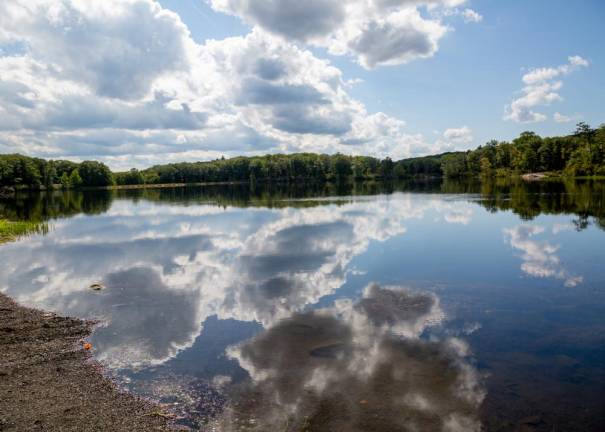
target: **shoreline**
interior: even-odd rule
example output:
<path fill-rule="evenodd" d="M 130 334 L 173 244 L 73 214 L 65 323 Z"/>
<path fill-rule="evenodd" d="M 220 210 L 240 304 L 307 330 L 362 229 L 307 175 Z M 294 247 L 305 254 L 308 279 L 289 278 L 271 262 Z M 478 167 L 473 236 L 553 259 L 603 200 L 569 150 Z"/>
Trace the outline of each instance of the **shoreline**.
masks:
<path fill-rule="evenodd" d="M 164 412 L 161 406 L 132 394 L 120 390 L 112 380 L 103 376 L 101 367 L 83 347 L 83 341 L 91 334 L 93 322 L 66 317 L 22 306 L 4 294 L 0 293 L 0 431 L 104 431 L 126 432 L 135 431 L 174 431 L 170 424 L 171 415 Z"/>
<path fill-rule="evenodd" d="M 51 188 L 40 187 L 36 188 L 25 186 L 0 186 L 0 198 L 8 198 L 17 192 L 37 192 L 62 191 L 67 192 L 71 191 L 120 190 L 157 189 L 209 186 L 226 186 L 249 185 L 254 184 L 249 181 L 219 181 L 213 182 L 169 183 L 148 183 L 128 185 L 90 186 L 75 188 L 63 188 L 59 185 L 55 185 Z M 503 179 L 528 181 L 530 182 L 541 181 L 588 180 L 605 180 L 605 176 L 600 175 L 582 176 L 566 176 L 559 172 L 535 172 L 537 173 L 512 174 L 504 176 L 493 176 L 487 177 L 491 180 Z M 350 178 L 341 182 L 378 183 L 382 182 L 413 181 L 453 180 L 464 178 L 483 181 L 481 177 L 467 176 L 458 177 L 430 176 L 419 175 L 407 177 L 388 179 L 375 178 L 357 179 Z M 339 184 L 340 182 L 332 180 L 300 179 L 275 179 L 271 180 L 260 180 L 254 183 L 259 185 L 276 184 L 292 184 L 301 181 L 311 183 Z"/>

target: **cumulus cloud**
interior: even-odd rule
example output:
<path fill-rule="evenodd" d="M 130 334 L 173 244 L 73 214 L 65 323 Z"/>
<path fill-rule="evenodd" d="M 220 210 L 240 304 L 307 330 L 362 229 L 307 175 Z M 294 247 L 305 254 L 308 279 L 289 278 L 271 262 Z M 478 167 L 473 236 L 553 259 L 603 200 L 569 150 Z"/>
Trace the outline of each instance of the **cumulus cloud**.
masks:
<path fill-rule="evenodd" d="M 440 153 L 450 151 L 470 149 L 474 141 L 474 137 L 472 129 L 467 126 L 463 126 L 458 128 L 447 128 L 442 134 L 438 131 L 434 131 L 438 136 L 434 143 L 430 144 L 425 144 L 424 151 L 421 153 Z M 416 148 L 421 148 L 418 144 Z"/>
<path fill-rule="evenodd" d="M 382 65 L 393 65 L 406 63 L 414 59 L 432 57 L 438 49 L 438 41 L 446 33 L 446 28 L 439 22 L 423 19 L 417 9 L 406 9 L 391 13 L 384 18 L 366 23 L 363 29 L 358 35 L 347 42 L 348 48 L 358 56 L 358 60 L 361 65 L 369 69 Z"/>
<path fill-rule="evenodd" d="M 460 128 L 454 128 L 448 129 L 444 131 L 443 136 L 447 140 L 456 143 L 466 144 L 471 143 L 474 139 L 472 131 L 468 126 L 464 126 Z"/>
<path fill-rule="evenodd" d="M 340 70 L 303 47 L 257 28 L 245 36 L 195 43 L 179 17 L 151 0 L 108 1 L 101 5 L 75 0 L 58 3 L 47 0 L 19 1 L 0 4 L 0 22 L 5 40 L 23 45 L 23 51 L 0 56 L 0 151 L 78 160 L 97 158 L 117 169 L 167 162 L 235 155 L 298 151 L 337 152 L 398 158 L 431 152 L 439 144 L 426 141 L 422 135 L 407 133 L 404 121 L 382 113 L 369 113 L 363 104 L 349 95 L 348 89 L 355 80 L 345 80 Z M 365 32 L 352 32 L 339 47 L 345 51 L 355 48 L 367 65 L 404 61 L 436 51 L 440 22 L 422 17 L 416 8 L 439 9 L 457 6 L 460 2 L 410 2 L 378 2 L 374 7 L 384 12 L 369 24 Z M 265 2 L 263 6 L 278 14 L 303 14 L 313 25 L 299 30 L 326 38 L 335 38 L 325 20 L 349 20 L 346 3 L 328 2 L 331 6 L 316 17 L 311 9 L 327 2 L 318 0 L 306 9 L 297 6 L 287 10 L 279 9 L 280 1 Z M 242 8 L 246 14 L 257 13 L 260 3 L 232 1 L 223 3 L 221 9 Z"/>
<path fill-rule="evenodd" d="M 208 0 L 212 7 L 217 10 L 238 16 L 249 23 L 284 38 L 327 48 L 333 54 L 354 56 L 361 65 L 369 69 L 379 66 L 401 64 L 414 60 L 433 56 L 437 52 L 440 39 L 447 33 L 448 27 L 442 22 L 442 18 L 454 14 L 461 14 L 467 22 L 478 22 L 482 17 L 469 8 L 461 12 L 455 8 L 466 0 L 408 0 L 404 1 L 380 0 L 347 0 L 343 1 L 323 0 L 315 0 L 302 3 L 290 0 L 253 1 L 249 0 Z M 427 18 L 420 13 L 420 8 L 426 8 L 431 16 Z"/>
<path fill-rule="evenodd" d="M 25 42 L 32 57 L 50 64 L 55 74 L 71 78 L 92 88 L 97 94 L 114 98 L 131 99 L 144 96 L 154 80 L 162 74 L 184 68 L 186 46 L 189 42 L 188 31 L 175 14 L 163 9 L 154 2 L 142 0 L 112 1 L 94 5 L 89 2 L 76 0 L 63 2 L 44 0 L 4 2 L 0 9 L 0 23 L 10 38 Z M 136 38 L 132 33 L 136 27 Z"/>
<path fill-rule="evenodd" d="M 303 3 L 296 0 L 271 0 L 265 1 L 243 0 L 212 0 L 211 5 L 218 10 L 238 15 L 275 33 L 299 40 L 304 41 L 329 34 L 345 20 L 345 3 L 331 0 L 309 0 Z"/>
<path fill-rule="evenodd" d="M 555 102 L 564 100 L 558 92 L 564 84 L 559 79 L 583 67 L 589 67 L 589 62 L 578 55 L 568 57 L 568 63 L 557 67 L 550 67 L 533 69 L 523 75 L 522 80 L 525 86 L 522 90 L 522 95 L 505 107 L 505 112 L 504 119 L 520 123 L 525 123 L 540 122 L 547 119 L 547 115 L 534 111 L 534 107 L 544 106 L 548 106 Z"/>

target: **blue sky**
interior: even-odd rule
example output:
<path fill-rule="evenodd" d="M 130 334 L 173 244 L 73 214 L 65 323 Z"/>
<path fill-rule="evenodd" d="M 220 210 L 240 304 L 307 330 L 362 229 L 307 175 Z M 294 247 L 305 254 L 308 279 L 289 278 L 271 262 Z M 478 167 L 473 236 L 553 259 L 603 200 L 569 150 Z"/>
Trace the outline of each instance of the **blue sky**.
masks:
<path fill-rule="evenodd" d="M 336 152 L 399 158 L 448 150 L 473 148 L 493 138 L 507 141 L 527 129 L 543 135 L 568 134 L 579 120 L 597 126 L 605 121 L 605 51 L 599 46 L 605 38 L 605 5 L 602 1 L 390 0 L 257 0 L 110 0 L 102 7 L 83 0 L 9 0 L 0 5 L 0 107 L 0 150 L 52 158 L 99 159 L 118 169 L 172 161 L 209 159 L 226 155 L 303 151 Z"/>

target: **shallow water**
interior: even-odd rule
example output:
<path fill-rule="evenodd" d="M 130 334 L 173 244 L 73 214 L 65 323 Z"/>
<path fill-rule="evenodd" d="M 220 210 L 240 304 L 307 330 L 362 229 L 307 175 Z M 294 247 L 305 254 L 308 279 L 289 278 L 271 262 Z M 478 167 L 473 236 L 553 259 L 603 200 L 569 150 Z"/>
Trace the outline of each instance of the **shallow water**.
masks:
<path fill-rule="evenodd" d="M 94 354 L 126 388 L 173 405 L 183 424 L 217 430 L 366 430 L 387 431 L 558 430 L 601 431 L 605 429 L 605 184 L 599 182 L 531 184 L 483 184 L 426 182 L 419 184 L 324 186 L 302 188 L 220 187 L 28 195 L 0 203 L 0 213 L 13 219 L 48 220 L 51 230 L 45 235 L 35 235 L 0 247 L 0 290 L 23 303 L 78 317 L 99 319 L 102 323 L 91 336 Z M 88 287 L 100 282 L 105 288 L 96 292 Z"/>

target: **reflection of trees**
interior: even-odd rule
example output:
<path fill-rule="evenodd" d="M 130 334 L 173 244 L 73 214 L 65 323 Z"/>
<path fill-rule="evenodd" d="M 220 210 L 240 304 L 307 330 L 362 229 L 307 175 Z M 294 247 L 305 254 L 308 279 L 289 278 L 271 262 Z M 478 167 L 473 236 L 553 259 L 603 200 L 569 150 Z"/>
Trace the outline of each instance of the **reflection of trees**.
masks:
<path fill-rule="evenodd" d="M 480 431 L 480 424 L 476 412 L 484 396 L 476 372 L 467 360 L 463 342 L 456 339 L 429 341 L 419 338 L 426 327 L 439 321 L 442 314 L 435 296 L 398 289 L 384 289 L 374 285 L 367 288 L 363 298 L 356 306 L 346 301 L 332 308 L 297 314 L 277 323 L 253 339 L 231 349 L 231 354 L 250 375 L 250 380 L 231 389 L 232 403 L 217 422 L 220 430 L 237 430 L 330 431 L 411 431 L 415 430 Z"/>
<path fill-rule="evenodd" d="M 108 210 L 114 199 L 126 199 L 136 201 L 147 201 L 177 205 L 212 204 L 241 207 L 253 206 L 273 208 L 292 207 L 304 208 L 323 205 L 322 197 L 376 195 L 397 192 L 465 194 L 480 194 L 479 203 L 489 211 L 511 210 L 525 220 L 530 220 L 541 214 L 576 214 L 575 224 L 580 231 L 593 222 L 601 228 L 605 228 L 605 182 L 575 180 L 532 182 L 497 178 L 480 181 L 471 179 L 419 180 L 401 181 L 389 183 L 381 182 L 350 182 L 334 183 L 316 182 L 300 184 L 239 184 L 173 188 L 106 191 L 79 191 L 44 193 L 20 193 L 12 200 L 0 200 L 0 215 L 8 219 L 40 221 L 79 214 L 99 214 Z"/>
<path fill-rule="evenodd" d="M 0 215 L 12 220 L 43 221 L 56 218 L 74 216 L 81 213 L 88 214 L 101 214 L 105 212 L 110 208 L 114 195 L 113 191 L 103 190 L 97 191 L 75 191 L 63 192 L 59 191 L 51 193 L 29 192 L 16 194 L 15 198 L 8 200 L 0 200 Z"/>
<path fill-rule="evenodd" d="M 505 181 L 484 182 L 481 186 L 481 199 L 477 202 L 490 211 L 503 211 L 510 210 L 517 214 L 524 220 L 531 220 L 542 214 L 575 214 L 574 224 L 578 230 L 585 229 L 592 221 L 603 230 L 605 226 L 605 183 L 597 181 L 567 181 L 526 182 L 520 181 L 515 182 Z"/>
<path fill-rule="evenodd" d="M 379 182 L 345 182 L 337 183 L 315 182 L 308 182 L 301 184 L 246 184 L 214 185 L 195 187 L 168 188 L 137 190 L 117 190 L 117 198 L 142 199 L 155 202 L 168 202 L 174 204 L 203 204 L 212 203 L 224 206 L 246 207 L 251 206 L 278 208 L 289 206 L 304 207 L 312 207 L 323 204 L 311 198 L 335 196 L 342 196 L 373 195 L 393 192 L 395 188 L 394 184 Z M 299 200 L 295 204 L 291 200 Z"/>

